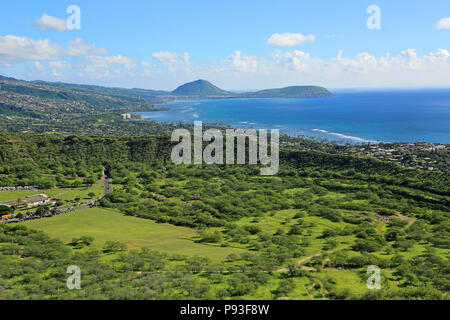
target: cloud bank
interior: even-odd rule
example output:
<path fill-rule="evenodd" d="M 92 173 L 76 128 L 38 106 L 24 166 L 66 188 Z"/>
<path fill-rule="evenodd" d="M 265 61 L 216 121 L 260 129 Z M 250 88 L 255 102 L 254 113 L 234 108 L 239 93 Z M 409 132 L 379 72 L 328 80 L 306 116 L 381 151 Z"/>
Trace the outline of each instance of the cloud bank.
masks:
<path fill-rule="evenodd" d="M 62 19 L 50 16 L 45 13 L 41 17 L 36 20 L 35 19 L 34 25 L 44 31 L 50 29 L 54 29 L 62 32 L 70 30 L 67 27 L 66 19 Z"/>
<path fill-rule="evenodd" d="M 22 37 L 11 35 L 7 35 L 5 36 L 0 36 L 0 57 L 3 57 L 8 60 L 13 61 L 21 61 L 34 60 L 41 61 L 59 59 L 60 56 L 63 49 L 63 46 L 51 43 L 51 41 L 47 39 L 39 40 L 34 40 L 26 37 Z"/>
<path fill-rule="evenodd" d="M 296 46 L 305 42 L 314 42 L 315 40 L 315 36 L 313 35 L 309 35 L 305 36 L 300 33 L 285 33 L 281 34 L 279 33 L 275 33 L 269 38 L 267 43 L 272 46 L 283 47 L 291 47 Z"/>
<path fill-rule="evenodd" d="M 439 20 L 436 24 L 436 28 L 439 29 L 450 29 L 450 17 L 446 18 L 443 18 Z"/>
<path fill-rule="evenodd" d="M 0 36 L 0 73 L 27 79 L 37 79 L 119 86 L 161 89 L 173 89 L 184 82 L 201 78 L 209 80 L 226 89 L 259 89 L 292 85 L 321 85 L 327 87 L 379 87 L 402 86 L 450 86 L 450 54 L 448 49 L 441 48 L 420 56 L 416 49 L 410 48 L 395 54 L 387 53 L 381 56 L 376 56 L 368 52 L 362 52 L 352 57 L 345 56 L 342 50 L 333 57 L 327 59 L 313 56 L 304 50 L 298 50 L 277 48 L 265 57 L 247 54 L 241 50 L 236 50 L 218 60 L 196 61 L 189 52 L 180 53 L 165 51 L 154 52 L 147 58 L 132 57 L 121 54 L 110 54 L 107 49 L 100 48 L 79 38 L 69 41 L 66 46 L 54 43 L 47 39 L 36 40 L 12 35 Z M 4 70 L 24 70 L 24 67 L 12 68 L 16 65 L 25 65 L 28 71 L 19 75 Z M 285 45 L 289 42 L 280 42 Z"/>

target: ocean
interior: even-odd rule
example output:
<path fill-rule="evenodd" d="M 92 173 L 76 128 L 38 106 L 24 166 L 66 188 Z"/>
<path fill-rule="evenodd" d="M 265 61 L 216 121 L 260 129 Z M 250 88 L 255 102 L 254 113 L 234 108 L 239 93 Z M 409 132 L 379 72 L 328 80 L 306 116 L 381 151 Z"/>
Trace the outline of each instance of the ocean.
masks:
<path fill-rule="evenodd" d="M 157 107 L 168 107 L 171 111 L 164 111 L 139 113 L 145 119 L 169 123 L 202 121 L 206 123 L 219 123 L 228 124 L 234 127 L 249 127 L 271 129 L 280 129 L 281 133 L 326 139 L 340 143 L 393 142 L 412 142 L 421 141 L 439 143 L 450 143 L 450 89 L 419 89 L 421 90 L 336 91 L 333 98 L 310 98 L 224 99 L 192 100 L 171 102 Z"/>

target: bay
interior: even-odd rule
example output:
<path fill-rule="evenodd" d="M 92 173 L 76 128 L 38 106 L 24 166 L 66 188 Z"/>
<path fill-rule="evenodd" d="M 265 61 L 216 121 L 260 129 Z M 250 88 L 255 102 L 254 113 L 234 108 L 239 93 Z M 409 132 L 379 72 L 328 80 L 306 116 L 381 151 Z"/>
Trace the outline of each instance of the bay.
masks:
<path fill-rule="evenodd" d="M 335 96 L 330 98 L 305 98 L 231 99 L 214 99 L 177 101 L 156 107 L 169 107 L 169 111 L 148 112 L 140 113 L 144 119 L 170 123 L 202 121 L 206 123 L 223 123 L 235 127 L 249 127 L 271 129 L 279 129 L 282 133 L 327 139 L 331 141 L 360 143 L 371 142 L 411 142 L 422 141 L 440 143 L 450 143 L 450 89 L 422 89 L 418 90 L 380 90 L 364 91 L 344 90 L 333 92 Z"/>

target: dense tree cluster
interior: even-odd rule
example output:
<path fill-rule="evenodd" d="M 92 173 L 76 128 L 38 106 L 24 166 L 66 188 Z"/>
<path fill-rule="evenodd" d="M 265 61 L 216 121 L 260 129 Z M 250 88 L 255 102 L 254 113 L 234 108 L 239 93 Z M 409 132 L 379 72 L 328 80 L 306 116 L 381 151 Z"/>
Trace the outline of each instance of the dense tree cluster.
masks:
<path fill-rule="evenodd" d="M 298 297 L 299 283 L 305 281 L 308 298 L 352 299 L 436 299 L 445 298 L 450 286 L 448 255 L 450 245 L 449 172 L 424 172 L 406 169 L 394 164 L 315 151 L 280 151 L 281 167 L 277 176 L 269 177 L 259 176 L 259 166 L 219 166 L 173 165 L 170 160 L 171 144 L 167 136 L 120 137 L 66 137 L 46 135 L 4 134 L 0 136 L 0 185 L 31 185 L 68 187 L 77 184 L 88 184 L 101 177 L 106 167 L 113 181 L 113 192 L 100 200 L 99 205 L 112 208 L 129 215 L 196 229 L 200 234 L 195 240 L 207 245 L 242 248 L 246 253 L 232 256 L 220 263 L 213 263 L 206 258 L 170 256 L 143 248 L 129 251 L 123 243 L 109 241 L 101 248 L 96 248 L 89 237 L 77 238 L 66 244 L 18 225 L 0 227 L 0 260 L 3 268 L 0 272 L 0 298 L 91 299 L 207 299 L 239 297 L 251 298 L 267 292 L 269 298 Z M 378 265 L 383 271 L 383 290 L 375 292 L 350 290 L 325 270 L 354 274 L 363 285 L 368 277 L 365 269 L 370 265 Z M 65 268 L 70 265 L 80 265 L 85 276 L 82 291 L 75 292 L 65 289 Z M 306 258 L 301 265 L 296 262 Z"/>

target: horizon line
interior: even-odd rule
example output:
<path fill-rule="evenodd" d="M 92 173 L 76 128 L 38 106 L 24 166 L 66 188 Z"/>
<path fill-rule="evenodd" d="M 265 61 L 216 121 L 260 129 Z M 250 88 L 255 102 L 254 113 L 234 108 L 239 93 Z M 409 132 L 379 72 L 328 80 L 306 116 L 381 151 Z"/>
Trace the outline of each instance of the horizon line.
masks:
<path fill-rule="evenodd" d="M 371 86 L 340 87 L 330 87 L 322 85 L 316 84 L 293 84 L 284 87 L 297 86 L 317 86 L 325 88 L 329 90 L 365 90 L 369 91 L 378 90 L 387 90 L 391 89 L 398 90 L 433 89 L 450 89 L 450 84 L 447 85 L 437 86 Z M 15 76 L 11 75 L 0 75 L 7 78 L 12 78 L 19 81 L 28 82 L 35 82 L 40 81 L 48 83 L 61 84 L 78 85 L 95 86 L 113 89 L 141 90 L 158 91 L 166 91 L 169 93 L 175 90 L 180 86 L 189 83 L 201 80 L 207 81 L 213 84 L 215 84 L 209 80 L 203 79 L 198 79 L 182 83 L 173 90 L 168 89 L 146 88 L 133 87 L 121 86 L 111 86 L 98 84 L 82 83 L 75 82 L 53 81 L 44 80 L 40 79 L 28 80 L 21 79 Z M 220 89 L 225 90 L 230 92 L 247 91 L 260 91 L 258 90 L 285 88 L 283 87 L 274 86 L 270 88 L 261 88 L 245 89 L 241 88 L 237 89 L 226 89 L 219 87 Z"/>

